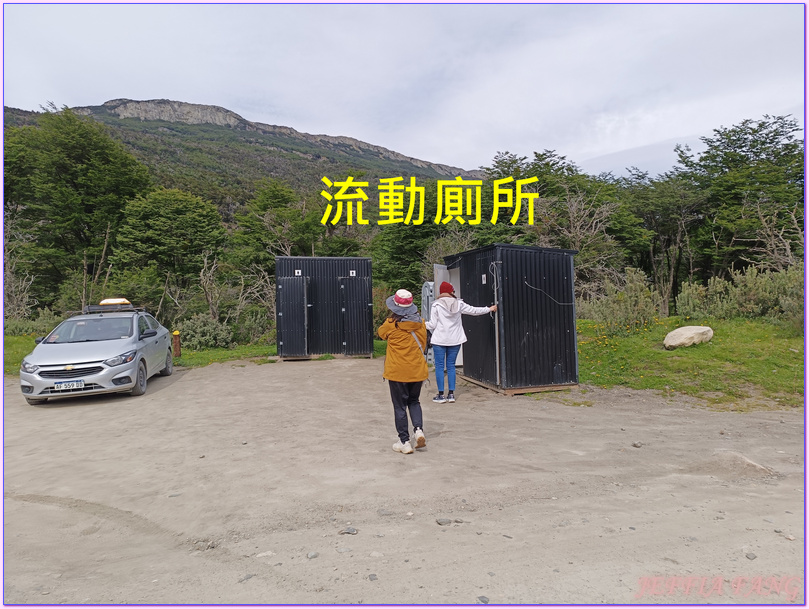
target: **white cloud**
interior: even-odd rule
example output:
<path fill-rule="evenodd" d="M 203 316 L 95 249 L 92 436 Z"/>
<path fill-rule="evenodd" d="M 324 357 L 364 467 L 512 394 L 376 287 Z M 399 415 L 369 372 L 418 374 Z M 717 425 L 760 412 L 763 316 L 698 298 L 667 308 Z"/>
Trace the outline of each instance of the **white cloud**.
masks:
<path fill-rule="evenodd" d="M 67 106 L 97 105 L 114 98 L 150 99 L 161 98 L 223 106 L 253 121 L 290 126 L 304 132 L 350 136 L 422 159 L 469 168 L 488 164 L 499 149 L 524 155 L 551 148 L 579 163 L 699 134 L 746 119 L 804 107 L 803 5 L 94 5 L 4 5 L 4 10 L 4 104 L 34 110 L 50 101 Z"/>

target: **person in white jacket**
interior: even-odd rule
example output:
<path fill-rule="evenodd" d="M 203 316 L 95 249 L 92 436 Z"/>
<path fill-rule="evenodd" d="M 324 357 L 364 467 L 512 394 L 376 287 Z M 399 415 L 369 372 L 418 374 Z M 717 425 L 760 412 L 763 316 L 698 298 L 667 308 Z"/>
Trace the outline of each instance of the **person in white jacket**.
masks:
<path fill-rule="evenodd" d="M 432 400 L 436 403 L 455 402 L 456 369 L 455 364 L 461 345 L 467 340 L 462 324 L 461 318 L 462 314 L 480 316 L 497 310 L 497 304 L 489 307 L 472 307 L 456 297 L 454 287 L 448 282 L 441 282 L 439 290 L 439 297 L 432 303 L 429 321 L 426 322 L 426 329 L 432 333 L 431 343 L 433 347 L 436 381 L 438 393 Z M 448 391 L 444 398 L 444 377 L 445 361 L 446 367 Z"/>

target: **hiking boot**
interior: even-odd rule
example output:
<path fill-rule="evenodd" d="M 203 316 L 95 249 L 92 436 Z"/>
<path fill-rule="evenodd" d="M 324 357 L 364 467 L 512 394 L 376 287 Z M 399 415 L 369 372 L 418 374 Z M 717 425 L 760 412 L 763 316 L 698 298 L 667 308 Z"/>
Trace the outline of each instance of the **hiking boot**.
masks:
<path fill-rule="evenodd" d="M 426 445 L 426 439 L 424 434 L 421 429 L 417 429 L 414 431 L 415 443 L 415 448 L 424 448 Z"/>
<path fill-rule="evenodd" d="M 414 452 L 414 451 L 409 441 L 402 443 L 401 441 L 397 441 L 392 447 L 394 451 L 403 453 L 404 454 L 410 454 Z"/>
<path fill-rule="evenodd" d="M 456 400 L 455 396 L 453 392 L 449 392 L 447 396 L 446 401 L 450 403 L 454 403 Z"/>
<path fill-rule="evenodd" d="M 444 394 L 438 394 L 431 400 L 435 403 L 437 403 L 442 404 L 447 402 L 447 399 L 442 395 Z"/>

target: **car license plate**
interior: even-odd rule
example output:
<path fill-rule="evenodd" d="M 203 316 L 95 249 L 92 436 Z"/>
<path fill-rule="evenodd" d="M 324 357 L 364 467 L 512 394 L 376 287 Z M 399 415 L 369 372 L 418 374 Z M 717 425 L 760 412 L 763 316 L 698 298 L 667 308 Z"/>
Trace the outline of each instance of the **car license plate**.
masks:
<path fill-rule="evenodd" d="M 65 390 L 80 389 L 84 387 L 84 380 L 74 380 L 72 381 L 66 381 L 56 382 L 54 385 L 54 389 L 58 391 L 61 390 Z"/>

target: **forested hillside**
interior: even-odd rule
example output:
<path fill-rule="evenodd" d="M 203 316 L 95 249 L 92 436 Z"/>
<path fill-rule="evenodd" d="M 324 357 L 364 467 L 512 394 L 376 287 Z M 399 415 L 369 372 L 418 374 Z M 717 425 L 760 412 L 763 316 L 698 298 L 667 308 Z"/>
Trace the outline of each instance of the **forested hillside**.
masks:
<path fill-rule="evenodd" d="M 803 328 L 804 185 L 802 132 L 790 116 L 765 116 L 705 134 L 702 154 L 678 147 L 678 165 L 655 177 L 634 169 L 627 178 L 586 175 L 574 161 L 541 146 L 530 156 L 493 151 L 490 165 L 476 173 L 417 160 L 346 137 L 312 136 L 287 128 L 252 123 L 224 109 L 169 102 L 144 103 L 116 100 L 99 107 L 28 112 L 4 109 L 5 327 L 36 318 L 45 307 L 60 313 L 106 296 L 123 295 L 149 307 L 167 325 L 208 324 L 228 340 L 243 342 L 272 338 L 274 311 L 274 255 L 361 255 L 373 258 L 375 297 L 381 301 L 393 289 L 404 286 L 416 292 L 443 256 L 498 242 L 574 249 L 579 315 L 609 317 L 611 302 L 632 302 L 637 315 L 682 313 L 764 316 L 788 320 Z M 350 224 L 348 200 L 339 219 L 333 206 L 345 193 L 356 193 L 349 180 L 365 182 L 361 211 L 356 199 Z M 450 205 L 448 180 L 459 178 L 458 192 L 480 196 Z M 408 205 L 421 189 L 424 213 L 406 217 Z"/>
<path fill-rule="evenodd" d="M 347 137 L 317 136 L 298 132 L 291 128 L 251 122 L 223 108 L 159 100 L 140 102 L 128 100 L 113 100 L 102 105 L 72 109 L 76 114 L 90 117 L 107 126 L 111 135 L 148 168 L 156 184 L 192 192 L 214 203 L 226 218 L 253 195 L 257 181 L 269 178 L 280 179 L 300 192 L 320 192 L 322 177 L 363 173 L 366 178 L 375 179 L 394 176 L 431 178 L 480 175 L 480 173 L 410 158 L 392 151 Z M 39 114 L 5 107 L 4 126 L 35 124 Z"/>

